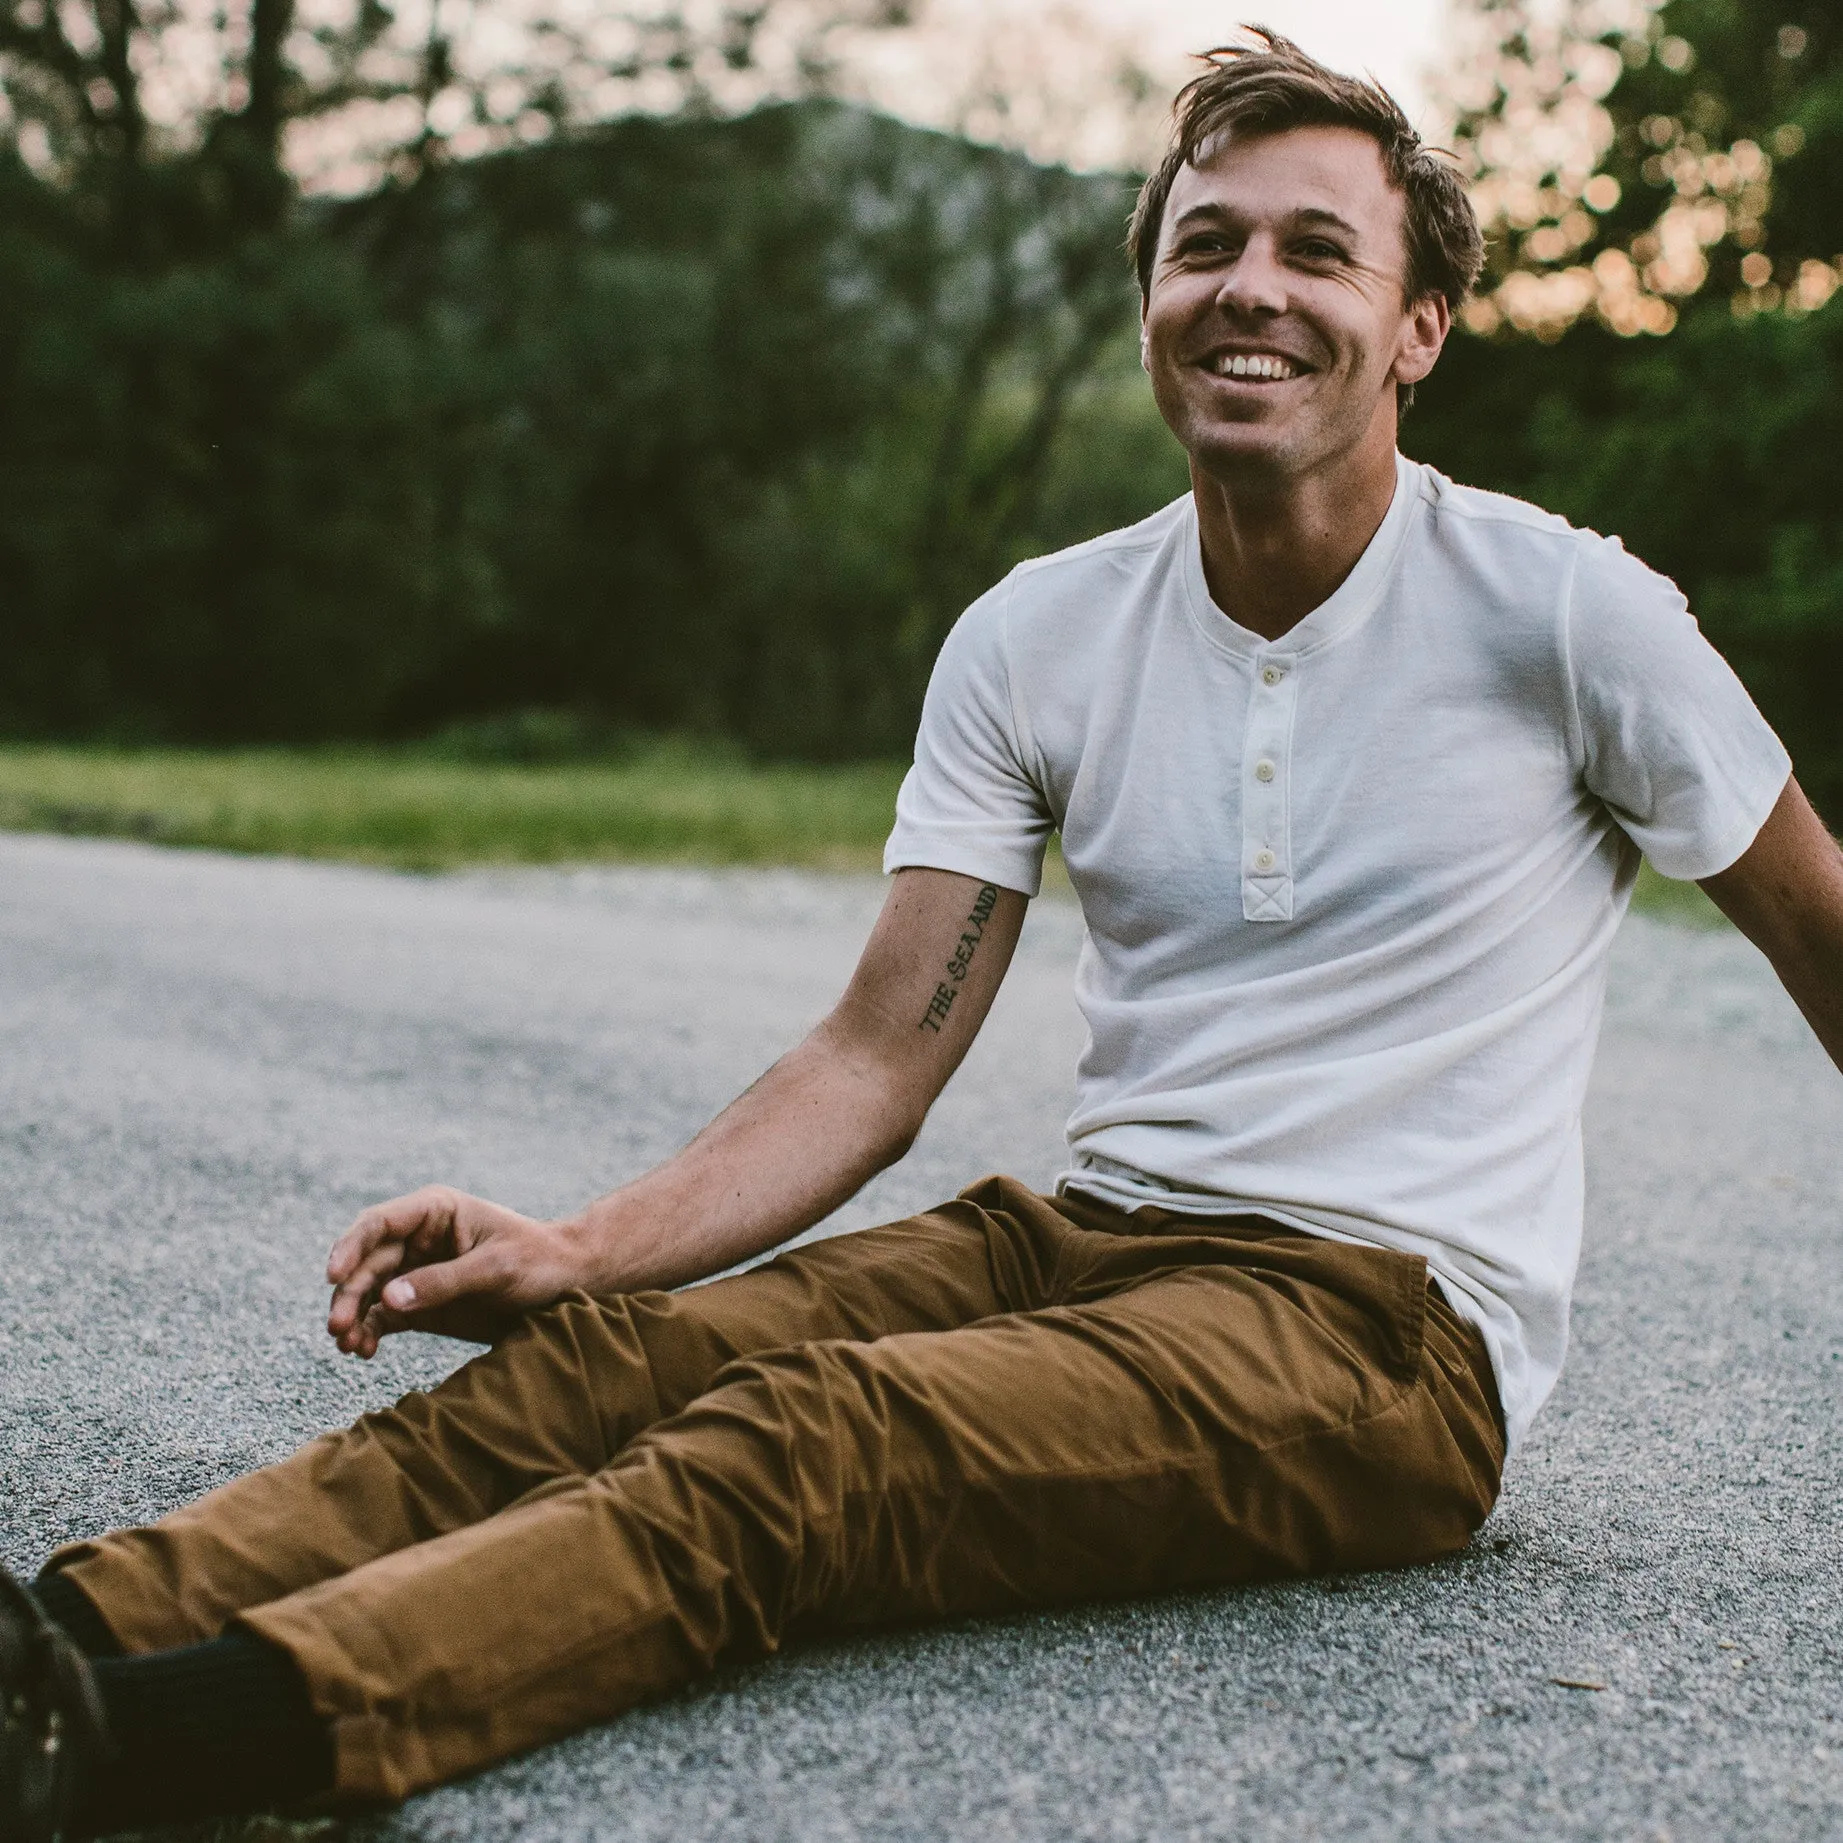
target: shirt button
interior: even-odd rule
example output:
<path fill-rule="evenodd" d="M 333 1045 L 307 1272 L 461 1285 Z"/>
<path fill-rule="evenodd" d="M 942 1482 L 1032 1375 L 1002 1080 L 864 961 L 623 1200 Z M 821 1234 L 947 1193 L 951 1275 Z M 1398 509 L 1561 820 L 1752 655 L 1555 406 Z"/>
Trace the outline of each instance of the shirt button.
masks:
<path fill-rule="evenodd" d="M 1271 760 L 1263 759 L 1257 763 L 1254 771 L 1257 779 L 1264 783 L 1270 783 L 1274 780 L 1276 772 L 1275 764 Z"/>
<path fill-rule="evenodd" d="M 1276 862 L 1275 854 L 1270 849 L 1263 849 L 1255 855 L 1254 862 L 1256 869 L 1263 872 L 1271 871 L 1274 867 Z"/>
<path fill-rule="evenodd" d="M 1284 677 L 1284 670 L 1279 666 L 1271 664 L 1263 668 L 1261 675 L 1264 684 L 1270 687 L 1278 685 Z"/>

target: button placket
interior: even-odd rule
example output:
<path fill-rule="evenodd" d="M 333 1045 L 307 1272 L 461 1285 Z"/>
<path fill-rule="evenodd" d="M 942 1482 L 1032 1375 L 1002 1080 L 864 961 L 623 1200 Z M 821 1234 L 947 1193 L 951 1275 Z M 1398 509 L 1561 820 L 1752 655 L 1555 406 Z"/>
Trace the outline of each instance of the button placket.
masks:
<path fill-rule="evenodd" d="M 1268 654 L 1258 658 L 1252 680 L 1242 766 L 1242 882 L 1244 918 L 1251 921 L 1284 921 L 1292 919 L 1294 903 L 1290 829 L 1291 741 L 1296 696 L 1297 668 L 1293 656 Z"/>

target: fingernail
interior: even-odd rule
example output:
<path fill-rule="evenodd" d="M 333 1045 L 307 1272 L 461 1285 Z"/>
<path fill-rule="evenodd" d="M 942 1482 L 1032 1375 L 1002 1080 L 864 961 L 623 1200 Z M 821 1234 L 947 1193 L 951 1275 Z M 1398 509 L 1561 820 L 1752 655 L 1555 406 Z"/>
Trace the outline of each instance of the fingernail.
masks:
<path fill-rule="evenodd" d="M 394 1309 L 408 1309 L 414 1305 L 416 1296 L 412 1283 L 404 1278 L 390 1283 L 385 1289 L 383 1297 L 386 1304 Z"/>

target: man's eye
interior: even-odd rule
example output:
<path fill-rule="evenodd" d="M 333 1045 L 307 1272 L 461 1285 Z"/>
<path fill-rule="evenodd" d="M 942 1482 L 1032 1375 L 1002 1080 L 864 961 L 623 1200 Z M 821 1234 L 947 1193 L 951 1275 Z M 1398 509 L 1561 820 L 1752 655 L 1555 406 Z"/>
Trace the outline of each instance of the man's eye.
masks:
<path fill-rule="evenodd" d="M 1295 246 L 1296 253 L 1306 260 L 1314 262 L 1331 262 L 1345 260 L 1345 253 L 1339 246 L 1321 239 L 1309 239 Z"/>
<path fill-rule="evenodd" d="M 1228 238 L 1212 234 L 1188 239 L 1180 246 L 1180 254 L 1186 256 L 1226 253 L 1232 246 Z"/>

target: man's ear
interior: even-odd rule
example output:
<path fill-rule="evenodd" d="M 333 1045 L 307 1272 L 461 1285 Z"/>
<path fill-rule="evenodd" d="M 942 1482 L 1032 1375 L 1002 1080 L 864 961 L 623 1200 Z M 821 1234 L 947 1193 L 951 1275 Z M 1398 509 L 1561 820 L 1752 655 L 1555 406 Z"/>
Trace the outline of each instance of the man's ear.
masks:
<path fill-rule="evenodd" d="M 1142 370 L 1150 374 L 1149 345 L 1149 334 L 1146 321 L 1147 300 L 1142 296 L 1140 323 L 1139 353 Z"/>
<path fill-rule="evenodd" d="M 1408 308 L 1407 323 L 1391 375 L 1397 383 L 1411 385 L 1423 380 L 1434 367 L 1451 327 L 1450 307 L 1444 295 L 1435 293 L 1422 297 Z"/>

